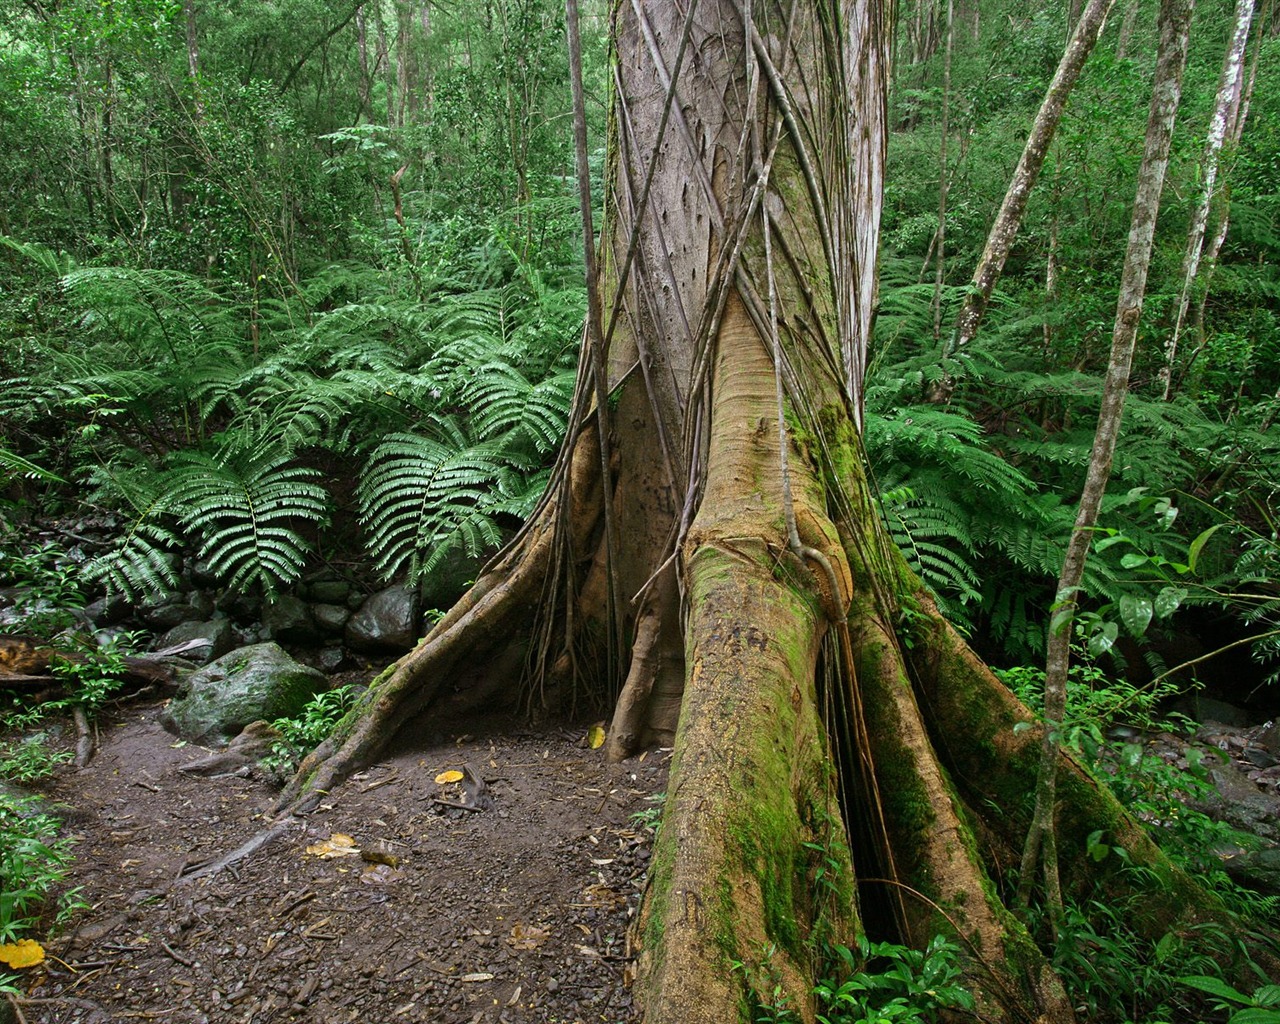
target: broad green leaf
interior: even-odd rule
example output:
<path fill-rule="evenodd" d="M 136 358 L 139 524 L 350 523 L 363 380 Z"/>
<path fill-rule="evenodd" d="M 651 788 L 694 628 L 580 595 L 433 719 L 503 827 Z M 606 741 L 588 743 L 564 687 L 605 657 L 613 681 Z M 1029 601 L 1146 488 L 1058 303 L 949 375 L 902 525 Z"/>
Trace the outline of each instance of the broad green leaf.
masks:
<path fill-rule="evenodd" d="M 1162 589 L 1157 595 L 1154 602 L 1154 612 L 1157 618 L 1163 619 L 1169 617 L 1180 605 L 1187 595 L 1187 591 L 1183 588 L 1169 586 Z"/>
<path fill-rule="evenodd" d="M 1137 552 L 1130 552 L 1122 557 L 1121 564 L 1124 568 L 1129 569 L 1136 568 L 1146 563 L 1150 560 L 1148 556 Z"/>
<path fill-rule="evenodd" d="M 1219 523 L 1205 530 L 1194 539 L 1188 549 L 1188 564 L 1191 571 L 1195 571 L 1198 559 L 1205 545 L 1212 536 L 1223 524 Z"/>
<path fill-rule="evenodd" d="M 1091 655 L 1097 656 L 1107 652 L 1114 644 L 1118 636 L 1119 628 L 1116 622 L 1104 622 L 1090 637 L 1088 643 L 1088 650 Z"/>
<path fill-rule="evenodd" d="M 1131 595 L 1125 595 L 1120 598 L 1119 605 L 1119 612 L 1126 629 L 1135 637 L 1139 637 L 1144 634 L 1153 616 L 1153 605 L 1150 598 Z"/>
<path fill-rule="evenodd" d="M 1179 977 L 1178 981 L 1182 984 L 1198 989 L 1216 997 L 1240 1003 L 1247 1004 L 1251 1001 L 1249 997 L 1220 979 L 1212 976 L 1197 975 Z"/>
<path fill-rule="evenodd" d="M 1228 1024 L 1280 1024 L 1280 1009 L 1272 1008 L 1255 1007 L 1240 1010 L 1234 1013 L 1229 1019 Z"/>

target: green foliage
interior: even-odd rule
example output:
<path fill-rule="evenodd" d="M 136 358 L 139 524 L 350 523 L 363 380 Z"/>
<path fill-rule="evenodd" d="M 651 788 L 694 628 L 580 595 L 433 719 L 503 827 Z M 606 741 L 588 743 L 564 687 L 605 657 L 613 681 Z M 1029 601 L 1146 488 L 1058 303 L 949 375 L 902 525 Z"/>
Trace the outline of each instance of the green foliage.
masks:
<path fill-rule="evenodd" d="M 853 950 L 840 945 L 833 949 L 831 958 L 837 974 L 834 980 L 824 980 L 814 990 L 820 1008 L 816 1019 L 822 1024 L 932 1024 L 947 1010 L 974 1011 L 974 997 L 961 983 L 960 948 L 943 936 L 935 934 L 924 951 L 890 943 L 874 943 L 861 936 Z"/>
<path fill-rule="evenodd" d="M 60 547 L 50 544 L 26 550 L 0 546 L 0 574 L 15 591 L 13 608 L 16 614 L 15 630 L 44 638 L 51 638 L 72 625 L 76 618 L 75 612 L 84 607 L 86 600 L 81 585 L 81 570 Z"/>
<path fill-rule="evenodd" d="M 46 904 L 59 889 L 68 872 L 71 861 L 71 842 L 58 837 L 59 821 L 42 811 L 35 799 L 14 796 L 7 790 L 0 790 L 0 943 L 12 942 L 35 930 L 39 924 Z M 75 890 L 59 892 L 54 905 L 60 919 L 82 905 Z M 0 991 L 10 982 L 4 975 L 0 975 Z"/>
<path fill-rule="evenodd" d="M 282 737 L 273 743 L 272 751 L 262 762 L 268 769 L 280 777 L 287 777 L 295 771 L 302 757 L 330 735 L 339 721 L 353 706 L 359 694 L 353 685 L 347 684 L 319 694 L 312 698 L 295 717 L 279 718 L 270 724 Z"/>
<path fill-rule="evenodd" d="M 1178 979 L 1183 984 L 1206 993 L 1215 998 L 1215 1005 L 1218 1010 L 1231 1013 L 1226 1024 L 1280 1024 L 1280 986 L 1268 983 L 1256 989 L 1250 996 L 1227 984 L 1217 977 L 1209 975 L 1191 975 Z"/>
<path fill-rule="evenodd" d="M 63 683 L 66 696 L 54 704 L 54 708 L 77 704 L 92 718 L 120 686 L 126 669 L 126 658 L 136 647 L 140 634 L 119 631 L 100 638 L 75 634 L 63 634 L 54 640 L 60 652 L 51 659 L 49 671 Z"/>

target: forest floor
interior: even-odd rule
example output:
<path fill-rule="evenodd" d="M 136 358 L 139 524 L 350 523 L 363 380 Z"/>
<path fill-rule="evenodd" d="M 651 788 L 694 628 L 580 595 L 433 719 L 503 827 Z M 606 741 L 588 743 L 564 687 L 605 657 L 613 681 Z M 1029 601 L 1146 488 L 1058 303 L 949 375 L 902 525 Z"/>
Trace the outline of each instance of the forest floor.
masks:
<path fill-rule="evenodd" d="M 199 777 L 178 770 L 205 752 L 164 732 L 157 720 L 162 704 L 132 705 L 102 720 L 99 753 L 85 770 L 66 769 L 41 789 L 76 843 L 71 884 L 88 906 L 48 947 L 51 957 L 24 977 L 27 991 L 18 1005 L 28 1024 L 93 1024 L 153 1020 L 181 1024 L 469 1022 L 629 1022 L 636 1018 L 631 996 L 632 960 L 627 938 L 648 864 L 654 796 L 665 789 L 669 751 L 654 751 L 614 766 L 586 743 L 587 727 L 537 729 L 509 719 L 434 723 L 429 735 L 401 736 L 385 758 L 339 787 L 312 813 L 288 821 L 268 842 L 220 871 L 208 868 L 268 828 L 276 789 L 260 776 Z M 485 785 L 474 810 L 446 806 L 466 801 L 458 784 L 437 784 L 439 773 L 466 768 Z M 349 842 L 366 852 L 324 857 L 317 851 L 341 852 Z"/>

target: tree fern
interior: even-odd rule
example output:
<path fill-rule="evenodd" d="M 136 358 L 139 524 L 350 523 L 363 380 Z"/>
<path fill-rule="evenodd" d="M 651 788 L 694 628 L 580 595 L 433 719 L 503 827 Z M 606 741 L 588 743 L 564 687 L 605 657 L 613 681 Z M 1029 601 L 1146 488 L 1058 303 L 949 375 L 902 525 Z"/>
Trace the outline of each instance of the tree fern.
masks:
<path fill-rule="evenodd" d="M 269 590 L 298 579 L 310 547 L 297 530 L 302 524 L 319 524 L 326 518 L 327 493 L 313 482 L 318 475 L 314 470 L 288 464 L 287 457 L 236 452 L 218 457 L 199 452 L 181 453 L 166 476 L 184 533 L 198 537 L 200 554 L 232 590 L 257 582 Z"/>
<path fill-rule="evenodd" d="M 368 531 L 367 545 L 379 571 L 388 578 L 406 568 L 413 579 L 428 573 L 453 552 L 462 551 L 473 557 L 500 542 L 502 532 L 496 518 L 504 497 L 518 490 L 519 479 L 495 445 L 472 443 L 455 419 L 439 417 L 432 420 L 433 436 L 398 433 L 387 436 L 374 450 L 358 490 L 362 519 Z"/>

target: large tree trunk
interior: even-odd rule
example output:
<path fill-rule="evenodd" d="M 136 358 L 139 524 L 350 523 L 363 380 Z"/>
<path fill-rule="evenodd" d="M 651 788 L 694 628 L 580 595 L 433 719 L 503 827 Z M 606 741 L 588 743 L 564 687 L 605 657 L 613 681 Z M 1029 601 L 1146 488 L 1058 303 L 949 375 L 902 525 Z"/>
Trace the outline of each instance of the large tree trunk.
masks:
<path fill-rule="evenodd" d="M 886 10 L 874 0 L 665 4 L 620 0 L 614 15 L 615 116 L 598 276 L 571 429 L 545 499 L 523 532 L 413 652 L 382 675 L 283 793 L 281 808 L 303 808 L 375 756 L 401 726 L 450 702 L 614 700 L 609 755 L 622 758 L 654 739 L 676 742 L 669 791 L 637 935 L 641 947 L 639 991 L 648 1022 L 740 1021 L 777 991 L 806 1021 L 825 943 L 868 929 L 921 944 L 945 930 L 969 950 L 968 975 L 989 1021 L 1071 1021 L 1072 1011 L 1041 953 L 999 901 L 972 833 L 991 782 L 1025 795 L 1038 739 L 1012 728 L 1029 717 L 943 623 L 883 532 L 858 454 L 860 385 L 871 319 L 885 133 Z M 1141 862 L 1173 874 L 1122 810 L 1072 766 L 1066 813 L 1110 831 Z M 896 631 L 904 606 L 920 610 L 912 665 Z M 954 737 L 953 687 L 982 718 Z M 1071 865 L 1095 872 L 1074 840 L 1064 854 Z M 529 668 L 523 689 L 509 682 L 520 658 Z M 1003 793 L 1008 821 L 1017 821 L 1019 799 Z M 1201 905 L 1179 894 L 1178 910 L 1192 915 Z M 972 775 L 975 744 L 990 763 Z"/>

